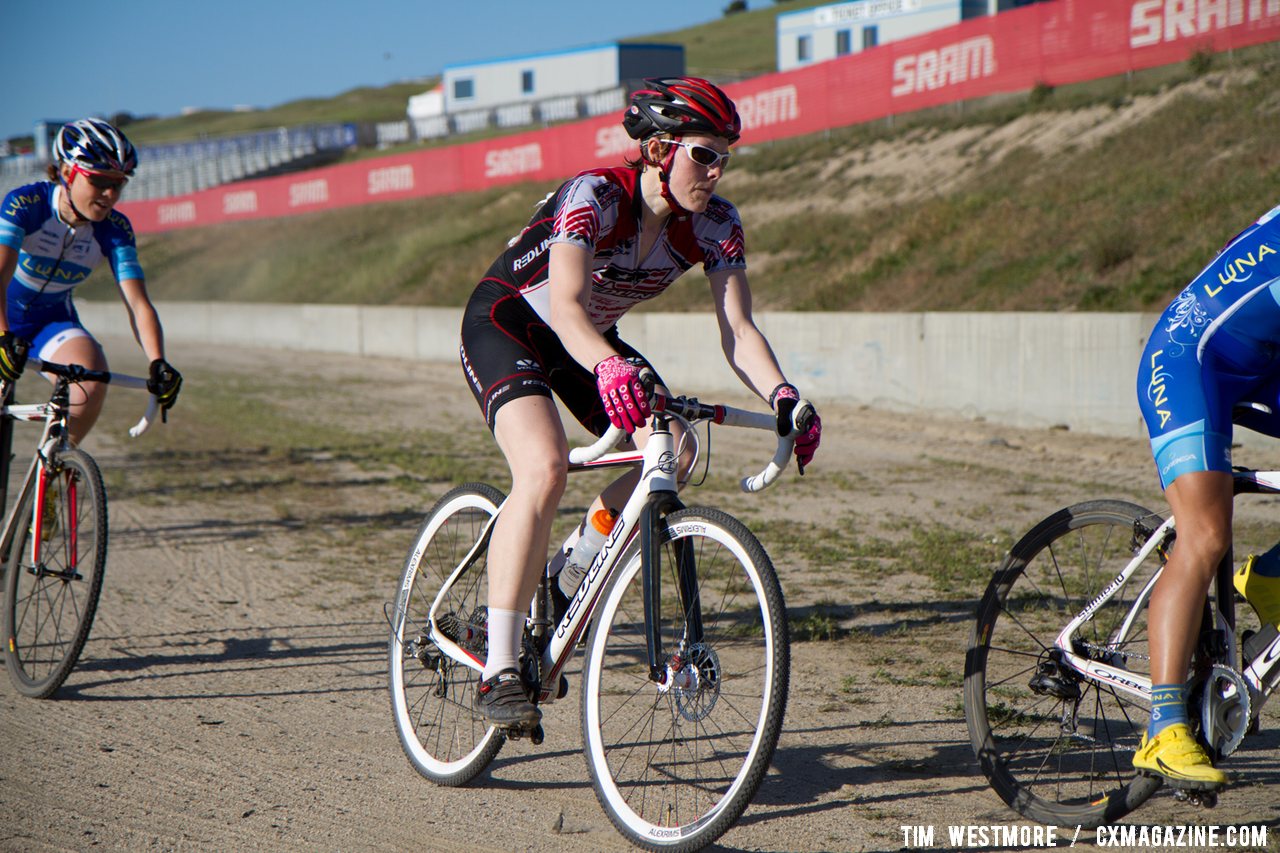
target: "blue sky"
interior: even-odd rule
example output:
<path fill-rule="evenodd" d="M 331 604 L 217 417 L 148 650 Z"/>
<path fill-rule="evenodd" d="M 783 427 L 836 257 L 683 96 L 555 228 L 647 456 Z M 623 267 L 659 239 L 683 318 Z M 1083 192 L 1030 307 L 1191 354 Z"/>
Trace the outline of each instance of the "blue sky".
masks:
<path fill-rule="evenodd" d="M 465 0 L 210 0 L 117 0 L 113 2 L 6 0 L 0 8 L 0 55 L 6 58 L 8 81 L 0 98 L 0 139 L 29 133 L 37 119 L 68 119 L 126 111 L 139 115 L 176 115 L 185 107 L 229 108 L 239 105 L 269 107 L 302 97 L 328 97 L 361 85 L 376 86 L 438 74 L 446 64 L 573 47 L 667 31 L 718 19 L 729 0 Z M 768 0 L 751 0 L 750 9 L 772 5 Z"/>

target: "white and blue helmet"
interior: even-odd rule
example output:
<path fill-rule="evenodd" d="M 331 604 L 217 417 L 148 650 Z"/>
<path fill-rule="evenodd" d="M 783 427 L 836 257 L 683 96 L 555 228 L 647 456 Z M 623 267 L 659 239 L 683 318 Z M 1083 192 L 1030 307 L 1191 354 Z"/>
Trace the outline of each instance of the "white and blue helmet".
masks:
<path fill-rule="evenodd" d="M 57 161 L 80 166 L 86 170 L 100 172 L 111 171 L 132 175 L 137 165 L 137 151 L 125 135 L 110 123 L 96 118 L 88 118 L 66 124 L 59 131 L 53 144 L 53 152 Z"/>

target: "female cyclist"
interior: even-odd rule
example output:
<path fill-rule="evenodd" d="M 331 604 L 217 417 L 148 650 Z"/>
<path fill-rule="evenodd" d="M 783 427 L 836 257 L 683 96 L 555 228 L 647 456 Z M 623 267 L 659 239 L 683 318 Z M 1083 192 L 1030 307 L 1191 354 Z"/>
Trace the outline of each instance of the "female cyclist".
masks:
<path fill-rule="evenodd" d="M 639 378 L 648 361 L 620 338 L 615 322 L 635 304 L 658 295 L 689 268 L 700 262 L 711 286 L 725 356 L 744 383 L 773 406 L 788 429 L 799 394 L 784 378 L 771 348 L 752 320 L 742 229 L 736 208 L 713 193 L 742 129 L 734 104 L 718 87 L 698 78 L 649 79 L 632 97 L 622 123 L 630 137 L 640 141 L 640 158 L 622 167 L 583 171 L 552 193 L 479 283 L 465 310 L 461 334 L 461 365 L 512 474 L 512 488 L 492 535 L 489 551 L 488 655 L 477 697 L 477 708 L 495 725 L 527 728 L 541 718 L 521 683 L 517 663 L 525 617 L 545 562 L 551 525 L 567 480 L 567 439 L 552 397 L 553 391 L 582 425 L 599 436 L 612 422 L 642 444 L 648 434 L 649 400 Z M 603 507 L 616 513 L 636 482 L 634 472 L 616 481 L 592 504 L 588 518 Z M 795 445 L 801 472 L 814 456 L 821 434 L 817 416 Z"/>
<path fill-rule="evenodd" d="M 1189 729 L 1185 701 L 1186 680 L 1208 587 L 1231 542 L 1233 497 L 1231 469 L 1232 408 L 1245 400 L 1268 403 L 1274 414 L 1250 416 L 1247 426 L 1280 438 L 1280 208 L 1276 208 L 1233 239 L 1166 309 L 1151 334 L 1139 367 L 1138 394 L 1161 484 L 1177 522 L 1177 542 L 1153 592 L 1149 608 L 1152 695 L 1151 722 L 1133 764 L 1141 772 L 1162 777 L 1176 787 L 1213 792 L 1226 782 L 1226 775 L 1215 767 Z M 1251 560 L 1235 575 L 1235 584 L 1266 624 L 1280 622 L 1280 583 L 1275 562 L 1266 567 Z"/>
<path fill-rule="evenodd" d="M 30 349 L 42 360 L 106 371 L 107 361 L 99 344 L 81 324 L 72 302 L 72 292 L 105 257 L 112 268 L 136 337 L 150 363 L 149 389 L 158 399 L 165 416 L 176 400 L 183 379 L 165 359 L 162 327 L 146 290 L 131 226 L 125 215 L 113 210 L 138 162 L 134 146 L 112 124 L 92 118 L 71 122 L 60 129 L 53 145 L 54 162 L 48 166 L 48 180 L 11 190 L 0 209 L 0 280 L 7 283 L 7 299 L 0 303 L 0 378 L 12 383 L 20 376 Z M 107 393 L 102 383 L 83 383 L 72 386 L 70 437 L 78 445 L 96 422 Z"/>

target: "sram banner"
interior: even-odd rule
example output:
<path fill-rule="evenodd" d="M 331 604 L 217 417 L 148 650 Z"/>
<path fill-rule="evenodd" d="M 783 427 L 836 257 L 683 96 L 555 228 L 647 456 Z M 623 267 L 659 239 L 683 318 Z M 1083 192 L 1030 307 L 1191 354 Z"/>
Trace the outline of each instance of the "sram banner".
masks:
<path fill-rule="evenodd" d="M 1028 89 L 1039 83 L 1056 86 L 1184 61 L 1196 51 L 1220 51 L 1280 39 L 1280 0 L 1055 0 L 967 21 L 958 25 L 805 68 L 760 77 L 725 87 L 736 102 L 744 124 L 742 145 L 791 137 L 976 97 Z M 511 136 L 384 157 L 285 176 L 233 184 L 177 198 L 125 203 L 122 207 L 140 233 L 257 218 L 282 216 L 368 203 L 472 191 L 513 182 L 557 180 L 594 166 L 619 164 L 637 151 L 616 114 Z"/>

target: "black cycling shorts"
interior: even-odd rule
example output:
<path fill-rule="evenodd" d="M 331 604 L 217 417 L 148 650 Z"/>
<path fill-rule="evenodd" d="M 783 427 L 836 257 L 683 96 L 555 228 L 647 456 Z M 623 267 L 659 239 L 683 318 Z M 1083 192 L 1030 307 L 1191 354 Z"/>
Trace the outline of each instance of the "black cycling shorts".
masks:
<path fill-rule="evenodd" d="M 461 329 L 460 359 L 464 374 L 492 432 L 498 408 L 512 399 L 535 395 L 550 398 L 554 392 L 578 421 L 592 434 L 601 435 L 611 425 L 600 397 L 595 376 L 570 356 L 558 337 L 533 309 L 518 291 L 498 281 L 486 278 L 474 291 L 464 311 Z M 603 334 L 616 352 L 636 365 L 652 367 L 641 354 L 621 340 L 614 325 Z"/>

